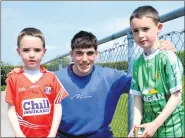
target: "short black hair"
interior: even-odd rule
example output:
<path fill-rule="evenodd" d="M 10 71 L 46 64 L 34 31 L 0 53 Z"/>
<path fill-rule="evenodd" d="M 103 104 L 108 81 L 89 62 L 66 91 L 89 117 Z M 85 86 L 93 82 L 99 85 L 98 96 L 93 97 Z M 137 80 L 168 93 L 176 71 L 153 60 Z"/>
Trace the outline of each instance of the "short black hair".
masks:
<path fill-rule="evenodd" d="M 93 47 L 96 51 L 98 46 L 98 41 L 95 35 L 90 32 L 85 31 L 81 31 L 76 34 L 74 36 L 71 41 L 71 49 L 74 50 L 76 48 L 82 48 L 82 49 L 86 48 L 90 48 Z"/>

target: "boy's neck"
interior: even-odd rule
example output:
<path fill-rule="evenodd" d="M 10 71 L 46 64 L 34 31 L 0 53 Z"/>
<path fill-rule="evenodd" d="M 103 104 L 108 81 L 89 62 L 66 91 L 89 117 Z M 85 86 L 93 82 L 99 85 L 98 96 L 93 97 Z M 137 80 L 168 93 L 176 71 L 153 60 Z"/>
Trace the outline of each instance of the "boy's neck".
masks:
<path fill-rule="evenodd" d="M 155 42 L 154 43 L 150 48 L 145 48 L 143 49 L 146 56 L 147 55 L 148 56 L 152 54 L 159 48 L 160 44 L 158 40 Z"/>
<path fill-rule="evenodd" d="M 29 72 L 40 72 L 40 68 L 31 69 L 29 68 L 23 67 L 23 70 Z"/>

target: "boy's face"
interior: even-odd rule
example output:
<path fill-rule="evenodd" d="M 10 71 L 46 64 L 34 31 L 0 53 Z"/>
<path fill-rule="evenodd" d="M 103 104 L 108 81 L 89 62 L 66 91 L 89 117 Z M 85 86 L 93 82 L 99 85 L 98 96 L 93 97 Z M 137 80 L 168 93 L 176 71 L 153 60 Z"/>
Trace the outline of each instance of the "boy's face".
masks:
<path fill-rule="evenodd" d="M 40 38 L 31 36 L 23 36 L 23 37 L 20 42 L 20 46 L 17 50 L 18 53 L 22 59 L 22 60 L 24 63 L 25 70 L 26 69 L 36 69 L 40 68 L 40 65 L 42 58 L 44 55 L 46 51 L 45 47 L 44 49 L 43 47 L 43 43 Z"/>
<path fill-rule="evenodd" d="M 132 33 L 135 40 L 137 44 L 143 48 L 151 48 L 153 45 L 158 39 L 158 34 L 161 30 L 162 28 L 162 24 L 160 23 L 157 24 L 157 26 L 151 18 L 144 17 L 140 19 L 138 18 L 134 18 L 132 19 L 130 24 Z"/>
<path fill-rule="evenodd" d="M 74 68 L 72 69 L 74 69 L 76 74 L 80 76 L 85 76 L 92 72 L 92 67 L 94 64 L 96 58 L 98 54 L 98 52 L 93 48 L 86 48 L 84 49 L 80 48 L 76 48 L 70 52 L 71 57 L 74 63 Z"/>

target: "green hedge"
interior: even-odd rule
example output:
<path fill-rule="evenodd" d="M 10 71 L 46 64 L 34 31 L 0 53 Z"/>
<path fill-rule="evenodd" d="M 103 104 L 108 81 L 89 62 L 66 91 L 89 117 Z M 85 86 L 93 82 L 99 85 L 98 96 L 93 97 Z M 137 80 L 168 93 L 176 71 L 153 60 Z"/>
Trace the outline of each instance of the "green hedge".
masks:
<path fill-rule="evenodd" d="M 120 61 L 116 62 L 112 62 L 102 63 L 97 63 L 97 64 L 102 66 L 105 67 L 115 68 L 119 70 L 128 70 L 128 62 L 126 61 Z"/>
<path fill-rule="evenodd" d="M 11 64 L 7 63 L 1 62 L 1 86 L 6 85 L 5 81 L 7 78 L 6 74 L 12 70 L 14 68 L 18 66 L 9 65 Z"/>
<path fill-rule="evenodd" d="M 6 87 L 6 85 L 1 85 L 1 91 L 5 91 Z"/>

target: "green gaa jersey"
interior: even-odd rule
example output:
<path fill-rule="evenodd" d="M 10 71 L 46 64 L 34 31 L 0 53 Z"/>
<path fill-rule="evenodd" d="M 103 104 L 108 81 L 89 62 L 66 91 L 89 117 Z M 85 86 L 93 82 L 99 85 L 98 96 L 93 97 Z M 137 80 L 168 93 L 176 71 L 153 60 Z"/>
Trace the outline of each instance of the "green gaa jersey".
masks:
<path fill-rule="evenodd" d="M 141 95 L 143 100 L 143 113 L 142 124 L 151 122 L 156 119 L 159 114 L 161 113 L 172 93 L 176 92 L 178 90 L 182 91 L 182 85 L 183 67 L 180 61 L 174 53 L 170 51 L 164 51 L 156 50 L 151 56 L 147 56 L 143 53 L 135 62 L 133 68 L 133 76 L 130 93 L 136 95 Z M 182 101 L 174 111 L 163 124 L 158 129 L 154 135 L 154 137 L 180 137 L 184 136 L 184 107 Z"/>

